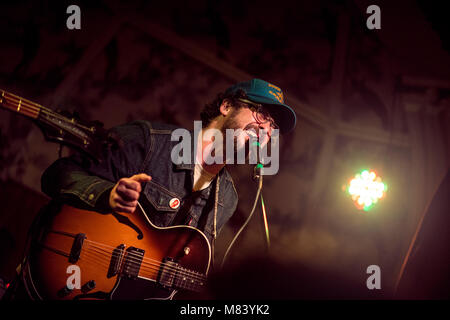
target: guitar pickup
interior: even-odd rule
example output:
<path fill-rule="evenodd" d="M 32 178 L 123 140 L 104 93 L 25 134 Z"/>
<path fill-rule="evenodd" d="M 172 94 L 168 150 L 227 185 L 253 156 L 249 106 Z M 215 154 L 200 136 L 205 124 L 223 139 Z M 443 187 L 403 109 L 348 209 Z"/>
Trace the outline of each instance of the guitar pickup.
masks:
<path fill-rule="evenodd" d="M 170 288 L 173 286 L 176 274 L 177 269 L 179 268 L 179 264 L 172 259 L 173 258 L 166 257 L 162 261 L 158 275 L 158 280 L 157 280 L 162 286 L 166 288 Z"/>
<path fill-rule="evenodd" d="M 122 271 L 122 275 L 130 279 L 136 279 L 139 274 L 140 269 L 145 251 L 145 250 L 133 247 L 129 247 L 126 251 L 126 254 L 124 260 Z"/>
<path fill-rule="evenodd" d="M 69 262 L 73 264 L 77 262 L 79 260 L 82 248 L 84 241 L 85 238 L 86 240 L 86 235 L 82 233 L 80 233 L 76 235 L 69 255 Z"/>
<path fill-rule="evenodd" d="M 122 259 L 124 254 L 125 245 L 121 244 L 113 250 L 109 267 L 108 269 L 107 278 L 110 278 L 117 275 L 119 273 Z"/>

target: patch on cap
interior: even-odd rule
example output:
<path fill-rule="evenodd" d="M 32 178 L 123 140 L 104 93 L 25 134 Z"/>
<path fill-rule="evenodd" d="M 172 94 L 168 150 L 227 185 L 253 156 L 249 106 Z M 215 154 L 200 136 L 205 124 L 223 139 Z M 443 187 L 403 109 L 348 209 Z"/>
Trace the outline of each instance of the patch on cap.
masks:
<path fill-rule="evenodd" d="M 275 90 L 269 90 L 268 92 L 276 98 L 278 102 L 283 103 L 284 103 L 284 98 L 282 90 L 278 87 L 272 84 L 268 83 L 268 86 L 274 89 Z"/>
<path fill-rule="evenodd" d="M 169 202 L 169 206 L 173 209 L 177 209 L 180 205 L 180 200 L 177 198 L 172 198 Z"/>

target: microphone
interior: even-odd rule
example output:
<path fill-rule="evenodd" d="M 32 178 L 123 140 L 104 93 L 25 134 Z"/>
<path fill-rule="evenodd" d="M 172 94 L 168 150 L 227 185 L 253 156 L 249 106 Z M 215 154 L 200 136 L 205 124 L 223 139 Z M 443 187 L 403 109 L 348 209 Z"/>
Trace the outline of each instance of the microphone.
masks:
<path fill-rule="evenodd" d="M 250 130 L 246 130 L 247 133 L 250 138 L 250 159 L 251 163 L 256 163 L 255 167 L 253 169 L 253 173 L 252 177 L 254 181 L 262 180 L 262 173 L 263 163 L 261 158 L 262 150 L 261 146 L 259 137 L 260 139 L 259 133 L 258 135 L 252 127 Z"/>
<path fill-rule="evenodd" d="M 257 163 L 254 168 L 253 171 L 253 180 L 256 181 L 260 179 L 262 177 L 261 170 L 263 167 L 263 165 L 260 158 L 260 152 L 261 150 L 259 141 L 254 141 L 252 145 L 257 147 L 256 151 L 257 155 Z"/>

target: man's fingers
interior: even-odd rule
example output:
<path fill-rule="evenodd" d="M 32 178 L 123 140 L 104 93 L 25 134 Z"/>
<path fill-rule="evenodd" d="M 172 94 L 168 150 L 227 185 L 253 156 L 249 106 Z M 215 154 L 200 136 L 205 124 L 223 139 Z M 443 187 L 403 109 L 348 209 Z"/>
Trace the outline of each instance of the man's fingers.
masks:
<path fill-rule="evenodd" d="M 117 205 L 118 204 L 125 207 L 136 207 L 138 202 L 137 200 L 131 201 L 126 201 L 126 200 L 119 198 L 121 197 L 117 197 L 113 199 L 115 201 Z"/>
<path fill-rule="evenodd" d="M 126 213 L 133 213 L 135 211 L 136 207 L 133 207 L 123 206 L 119 204 L 117 204 L 114 209 L 115 212 Z"/>
<path fill-rule="evenodd" d="M 119 181 L 112 190 L 110 194 L 109 203 L 110 207 L 116 212 L 131 213 L 135 211 L 137 205 L 137 201 L 142 190 L 141 183 L 146 182 L 151 180 L 151 177 L 146 174 L 142 173 L 140 174 L 136 174 L 129 178 L 123 178 L 119 180 Z"/>
<path fill-rule="evenodd" d="M 116 212 L 130 213 L 134 212 L 138 202 L 137 200 L 133 201 L 127 201 L 122 198 L 121 197 L 117 192 L 116 194 L 111 197 L 110 204 L 111 208 Z"/>
<path fill-rule="evenodd" d="M 151 177 L 147 175 L 142 173 L 142 174 L 133 175 L 132 177 L 128 178 L 124 178 L 120 179 L 119 184 L 124 185 L 129 189 L 136 190 L 134 191 L 141 192 L 141 183 L 146 182 L 151 180 Z"/>
<path fill-rule="evenodd" d="M 119 182 L 118 188 L 119 187 L 121 186 L 127 189 L 133 190 L 140 193 L 142 190 L 141 184 L 140 183 L 130 179 L 131 178 L 122 178 Z"/>
<path fill-rule="evenodd" d="M 142 174 L 137 174 L 130 177 L 130 179 L 140 183 L 147 182 L 151 180 L 151 176 L 148 175 L 144 173 L 140 173 Z"/>
<path fill-rule="evenodd" d="M 128 200 L 133 201 L 138 199 L 139 197 L 140 190 L 137 190 L 130 188 L 125 184 L 122 184 L 117 187 L 116 191 L 124 200 Z"/>

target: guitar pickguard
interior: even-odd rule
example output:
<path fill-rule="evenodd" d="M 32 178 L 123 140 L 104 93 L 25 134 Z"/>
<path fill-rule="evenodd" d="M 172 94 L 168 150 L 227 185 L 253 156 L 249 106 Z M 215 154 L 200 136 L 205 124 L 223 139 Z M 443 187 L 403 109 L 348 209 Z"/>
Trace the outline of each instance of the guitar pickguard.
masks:
<path fill-rule="evenodd" d="M 132 280 L 125 278 L 120 278 L 115 289 L 111 293 L 111 300 L 136 300 L 159 299 L 170 299 L 176 292 L 172 289 L 167 289 L 161 286 L 155 282 L 149 283 L 148 279 L 139 279 Z"/>

